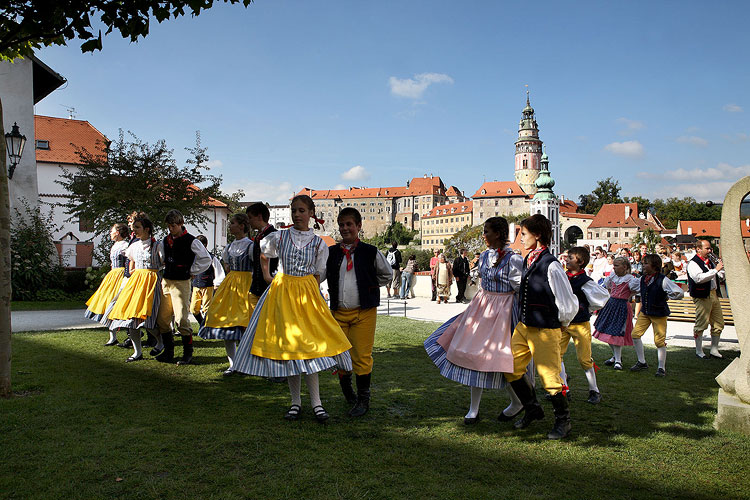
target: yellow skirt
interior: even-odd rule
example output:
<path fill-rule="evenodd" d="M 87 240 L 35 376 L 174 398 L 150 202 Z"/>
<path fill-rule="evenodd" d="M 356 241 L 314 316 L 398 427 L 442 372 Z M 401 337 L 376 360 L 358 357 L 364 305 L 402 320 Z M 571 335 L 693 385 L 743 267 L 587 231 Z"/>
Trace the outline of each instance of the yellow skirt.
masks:
<path fill-rule="evenodd" d="M 157 285 L 160 279 L 156 270 L 150 269 L 136 269 L 127 281 L 124 287 L 120 293 L 114 306 L 107 317 L 111 320 L 146 319 L 152 315 Z"/>
<path fill-rule="evenodd" d="M 351 345 L 338 323 L 333 317 L 321 294 L 317 280 L 313 275 L 301 277 L 286 275 L 278 273 L 269 287 L 260 310 L 256 310 L 253 316 L 254 321 L 257 313 L 257 323 L 251 353 L 256 356 L 278 360 L 298 360 L 334 356 L 349 350 Z"/>
<path fill-rule="evenodd" d="M 247 327 L 252 312 L 249 301 L 250 289 L 252 278 L 252 273 L 248 271 L 230 271 L 215 293 L 206 315 L 205 326 L 211 328 L 220 328 L 241 326 Z"/>
<path fill-rule="evenodd" d="M 119 291 L 124 274 L 124 268 L 114 268 L 105 275 L 101 284 L 91 297 L 87 300 L 86 304 L 88 307 L 87 311 L 94 315 L 102 315 L 115 297 Z"/>

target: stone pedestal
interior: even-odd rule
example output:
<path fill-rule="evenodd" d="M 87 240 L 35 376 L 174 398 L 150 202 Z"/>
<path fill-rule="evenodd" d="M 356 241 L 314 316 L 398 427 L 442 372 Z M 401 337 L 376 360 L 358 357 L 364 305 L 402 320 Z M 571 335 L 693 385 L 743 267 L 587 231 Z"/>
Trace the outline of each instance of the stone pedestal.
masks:
<path fill-rule="evenodd" d="M 718 412 L 714 422 L 714 428 L 721 430 L 728 430 L 750 435 L 750 404 L 745 403 L 738 398 L 727 393 L 723 389 L 719 389 L 718 400 Z"/>

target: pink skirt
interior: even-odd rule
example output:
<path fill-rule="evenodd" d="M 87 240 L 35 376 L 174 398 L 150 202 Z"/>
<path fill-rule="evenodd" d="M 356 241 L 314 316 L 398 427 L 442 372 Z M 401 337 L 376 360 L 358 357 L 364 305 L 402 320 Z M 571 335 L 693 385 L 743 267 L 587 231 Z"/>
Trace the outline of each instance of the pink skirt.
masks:
<path fill-rule="evenodd" d="M 446 351 L 447 360 L 458 366 L 477 371 L 513 373 L 513 356 L 511 348 L 513 293 L 499 293 L 480 290 L 463 313 L 456 318 L 436 342 Z"/>

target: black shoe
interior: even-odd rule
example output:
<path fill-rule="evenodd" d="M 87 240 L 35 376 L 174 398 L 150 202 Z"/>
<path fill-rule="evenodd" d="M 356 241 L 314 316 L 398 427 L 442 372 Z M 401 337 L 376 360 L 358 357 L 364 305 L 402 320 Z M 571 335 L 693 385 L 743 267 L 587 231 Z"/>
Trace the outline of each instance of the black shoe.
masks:
<path fill-rule="evenodd" d="M 528 427 L 534 420 L 542 420 L 544 417 L 544 412 L 541 406 L 537 402 L 536 405 L 525 408 L 525 412 L 523 417 L 514 423 L 514 428 L 519 429 L 524 429 Z"/>
<path fill-rule="evenodd" d="M 292 404 L 286 414 L 284 415 L 284 419 L 291 421 L 298 420 L 301 411 L 301 407 L 300 405 Z"/>
<path fill-rule="evenodd" d="M 615 362 L 613 366 L 613 369 L 619 371 L 623 370 L 622 364 L 619 362 Z"/>
<path fill-rule="evenodd" d="M 612 366 L 616 363 L 615 362 L 614 358 L 610 358 L 606 360 L 605 360 L 603 364 L 606 366 Z"/>
<path fill-rule="evenodd" d="M 139 356 L 132 355 L 126 359 L 126 363 L 128 363 L 142 360 L 143 359 L 143 355 L 142 354 L 138 355 Z"/>
<path fill-rule="evenodd" d="M 660 368 L 658 368 L 656 373 L 655 374 L 656 377 L 665 377 L 666 375 L 666 373 L 664 369 Z"/>
<path fill-rule="evenodd" d="M 116 338 L 114 340 L 106 342 L 104 345 L 105 346 L 111 346 L 118 345 L 118 342 Z"/>
<path fill-rule="evenodd" d="M 539 420 L 544 418 L 544 412 L 541 406 L 537 400 L 536 395 L 533 388 L 525 377 L 519 379 L 511 382 L 511 386 L 519 399 L 523 405 L 524 412 L 524 416 L 513 424 L 516 429 L 523 429 L 529 426 L 535 420 Z"/>
<path fill-rule="evenodd" d="M 227 377 L 234 375 L 236 372 L 231 368 L 229 368 L 222 372 L 222 376 Z"/>
<path fill-rule="evenodd" d="M 129 337 L 122 342 L 118 344 L 117 343 L 117 347 L 124 348 L 132 348 L 133 346 L 132 341 Z"/>
<path fill-rule="evenodd" d="M 704 360 L 709 359 L 709 357 L 704 354 L 700 354 L 696 353 L 696 358 Z"/>
<path fill-rule="evenodd" d="M 339 373 L 339 381 L 341 389 L 346 401 L 350 405 L 355 405 L 357 402 L 357 397 L 352 387 L 352 377 L 351 373 Z"/>
<path fill-rule="evenodd" d="M 182 335 L 183 352 L 183 356 L 177 363 L 178 366 L 188 365 L 192 363 L 193 353 L 192 335 Z"/>
<path fill-rule="evenodd" d="M 169 346 L 165 337 L 165 344 L 163 349 L 161 353 L 156 356 L 156 360 L 160 362 L 167 363 L 172 363 L 174 360 L 174 347 L 173 343 Z"/>
<path fill-rule="evenodd" d="M 506 422 L 511 421 L 520 414 L 523 410 L 523 407 L 514 414 L 512 415 L 506 415 L 503 411 L 497 418 L 497 420 L 501 422 Z"/>
<path fill-rule="evenodd" d="M 365 375 L 356 375 L 357 395 L 357 400 L 355 405 L 348 413 L 350 417 L 360 417 L 364 415 L 369 411 L 370 393 L 370 386 L 371 374 L 367 374 Z"/>
<path fill-rule="evenodd" d="M 316 420 L 320 423 L 324 423 L 329 419 L 329 415 L 323 407 L 322 405 L 318 405 L 313 408 L 313 410 Z"/>
<path fill-rule="evenodd" d="M 641 371 L 646 369 L 648 368 L 648 364 L 646 363 L 642 363 L 638 360 L 630 369 L 631 372 Z"/>
<path fill-rule="evenodd" d="M 162 349 L 158 349 L 155 347 L 149 352 L 150 356 L 155 357 L 159 355 L 163 350 L 163 347 Z"/>
<path fill-rule="evenodd" d="M 553 440 L 565 438 L 570 433 L 571 427 L 568 400 L 561 392 L 552 396 L 552 403 L 554 408 L 555 422 L 553 429 L 548 434 L 548 438 Z"/>
<path fill-rule="evenodd" d="M 477 416 L 472 418 L 464 417 L 464 425 L 473 425 L 477 423 L 479 419 L 479 418 L 478 414 Z"/>
<path fill-rule="evenodd" d="M 588 403 L 593 404 L 598 404 L 601 400 L 601 395 L 598 391 L 590 390 L 589 393 L 589 397 L 587 400 Z"/>

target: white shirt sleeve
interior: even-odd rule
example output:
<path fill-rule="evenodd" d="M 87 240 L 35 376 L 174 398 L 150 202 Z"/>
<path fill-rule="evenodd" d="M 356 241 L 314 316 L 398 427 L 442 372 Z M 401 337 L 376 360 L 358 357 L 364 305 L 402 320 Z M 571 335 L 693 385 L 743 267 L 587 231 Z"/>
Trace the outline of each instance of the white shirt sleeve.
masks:
<path fill-rule="evenodd" d="M 326 279 L 326 267 L 327 261 L 329 254 L 329 248 L 322 239 L 318 239 L 318 243 L 315 262 L 315 275 L 319 276 L 321 281 Z"/>
<path fill-rule="evenodd" d="M 638 294 L 640 293 L 640 285 L 641 281 L 640 278 L 636 277 L 632 275 L 627 275 L 630 276 L 629 280 L 628 285 L 630 289 L 633 293 Z"/>
<path fill-rule="evenodd" d="M 155 262 L 157 268 L 162 269 L 165 265 L 165 255 L 163 238 L 157 241 L 155 248 L 155 256 L 152 256 L 152 258 Z"/>
<path fill-rule="evenodd" d="M 128 246 L 124 253 L 126 258 L 131 261 L 135 261 L 136 249 L 138 245 L 142 245 L 142 242 L 139 240 Z"/>
<path fill-rule="evenodd" d="M 704 273 L 699 265 L 695 261 L 690 261 L 687 268 L 688 274 L 691 279 L 695 282 L 699 284 L 705 283 L 711 281 L 719 273 L 714 269 L 710 269 Z"/>
<path fill-rule="evenodd" d="M 519 289 L 521 280 L 523 263 L 523 259 L 520 255 L 514 254 L 510 256 L 509 267 L 509 273 L 508 277 L 510 284 L 514 291 L 516 291 Z"/>
<path fill-rule="evenodd" d="M 214 286 L 217 287 L 219 286 L 226 276 L 226 274 L 221 263 L 218 258 L 214 257 L 212 259 L 212 265 L 214 269 Z"/>
<path fill-rule="evenodd" d="M 606 277 L 605 277 L 603 282 L 602 285 L 605 289 L 609 290 L 611 288 L 613 279 L 617 275 L 611 274 Z M 596 282 L 597 280 L 593 277 L 592 273 L 592 279 Z"/>
<path fill-rule="evenodd" d="M 224 247 L 221 260 L 224 263 L 229 264 L 229 250 L 233 242 Z"/>
<path fill-rule="evenodd" d="M 555 303 L 558 309 L 558 319 L 563 326 L 567 327 L 578 312 L 579 308 L 579 303 L 577 298 L 574 294 L 566 274 L 559 262 L 555 261 L 548 266 L 548 281 L 552 292 L 555 297 Z"/>
<path fill-rule="evenodd" d="M 212 258 L 205 246 L 198 240 L 195 238 L 191 244 L 191 249 L 195 256 L 195 258 L 190 270 L 190 275 L 197 275 L 207 270 L 212 265 Z"/>
<path fill-rule="evenodd" d="M 589 303 L 589 311 L 592 312 L 596 311 L 604 307 L 610 297 L 609 293 L 605 288 L 593 281 L 588 281 L 582 286 L 582 290 Z"/>
<path fill-rule="evenodd" d="M 281 231 L 276 231 L 267 235 L 262 239 L 260 241 L 261 253 L 265 256 L 269 258 L 275 258 L 279 257 L 278 252 L 278 243 L 281 235 Z"/>
<path fill-rule="evenodd" d="M 387 261 L 385 256 L 378 250 L 376 250 L 375 266 L 376 270 L 377 281 L 379 286 L 384 286 L 392 281 L 392 272 L 393 270 L 391 266 Z M 356 251 L 355 256 L 356 258 Z"/>
<path fill-rule="evenodd" d="M 684 296 L 684 292 L 681 287 L 668 278 L 665 277 L 662 283 L 662 289 L 667 293 L 669 300 L 681 300 Z"/>

